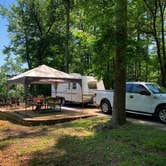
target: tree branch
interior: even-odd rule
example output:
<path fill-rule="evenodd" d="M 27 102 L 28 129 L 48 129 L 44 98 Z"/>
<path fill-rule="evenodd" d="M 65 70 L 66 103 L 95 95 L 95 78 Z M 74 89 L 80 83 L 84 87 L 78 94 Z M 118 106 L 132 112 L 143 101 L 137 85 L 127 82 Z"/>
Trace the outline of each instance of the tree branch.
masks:
<path fill-rule="evenodd" d="M 34 3 L 33 4 L 33 10 L 36 22 L 40 33 L 40 37 L 42 38 L 43 34 L 42 28 L 40 24 L 40 22 L 38 18 L 38 16 Z"/>
<path fill-rule="evenodd" d="M 153 11 L 150 6 L 146 0 L 143 0 L 145 4 L 149 10 L 152 15 L 154 15 Z"/>

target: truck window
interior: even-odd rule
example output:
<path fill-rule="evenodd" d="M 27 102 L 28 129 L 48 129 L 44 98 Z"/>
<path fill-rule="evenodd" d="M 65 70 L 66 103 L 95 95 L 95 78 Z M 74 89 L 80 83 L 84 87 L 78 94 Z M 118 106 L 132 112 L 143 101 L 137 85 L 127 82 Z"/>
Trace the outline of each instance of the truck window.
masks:
<path fill-rule="evenodd" d="M 143 91 L 147 91 L 148 92 L 146 88 L 142 85 L 134 84 L 132 89 L 132 93 L 139 93 Z"/>
<path fill-rule="evenodd" d="M 88 89 L 97 89 L 97 82 L 95 81 L 96 82 L 92 81 L 90 82 L 88 82 Z"/>
<path fill-rule="evenodd" d="M 151 84 L 146 84 L 146 85 L 154 94 L 165 93 L 166 93 L 166 89 L 162 87 L 157 84 L 153 84 L 155 83 Z"/>
<path fill-rule="evenodd" d="M 126 84 L 126 92 L 131 93 L 132 93 L 132 90 L 133 84 Z"/>

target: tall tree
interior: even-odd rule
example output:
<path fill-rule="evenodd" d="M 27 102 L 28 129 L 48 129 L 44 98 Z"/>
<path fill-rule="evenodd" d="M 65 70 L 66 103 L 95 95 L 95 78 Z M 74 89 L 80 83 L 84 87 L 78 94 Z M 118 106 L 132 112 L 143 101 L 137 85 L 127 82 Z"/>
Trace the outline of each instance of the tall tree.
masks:
<path fill-rule="evenodd" d="M 71 4 L 70 0 L 64 0 L 64 2 L 66 13 L 66 31 L 65 46 L 65 59 L 64 57 L 65 65 L 65 70 L 68 74 L 69 70 L 69 46 L 70 32 L 70 10 Z"/>
<path fill-rule="evenodd" d="M 164 28 L 165 18 L 164 13 L 165 15 L 166 2 L 159 0 L 149 0 L 151 1 L 144 0 L 144 4 L 146 5 L 148 13 L 149 13 L 150 21 L 151 22 L 150 27 L 149 34 L 150 32 L 154 39 L 156 44 L 158 60 L 160 65 L 161 79 L 161 81 L 162 85 L 166 87 L 166 59 L 165 42 L 165 32 Z"/>
<path fill-rule="evenodd" d="M 14 53 L 16 57 L 17 56 L 22 57 L 22 61 L 27 63 L 29 68 L 31 68 L 45 63 L 45 64 L 57 66 L 63 70 L 64 68 L 64 34 L 65 28 L 63 27 L 64 23 L 64 6 L 62 1 L 46 0 L 28 0 L 30 1 L 22 0 L 18 0 L 17 5 L 12 5 L 10 10 L 2 8 L 0 13 L 7 17 L 9 23 L 8 30 L 11 35 L 11 41 L 10 45 L 7 49 Z"/>
<path fill-rule="evenodd" d="M 125 105 L 125 93 L 126 73 L 126 57 L 127 37 L 127 0 L 116 0 L 116 8 L 115 12 L 116 26 L 116 46 L 115 65 L 115 73 L 114 78 L 115 76 L 114 85 L 114 99 L 112 119 L 113 121 L 113 125 L 117 126 L 120 125 L 124 124 L 126 122 Z"/>
<path fill-rule="evenodd" d="M 79 41 L 78 45 L 79 47 L 78 55 L 79 53 L 81 58 L 82 57 L 80 65 L 83 69 L 82 70 L 84 73 L 93 74 L 99 78 L 100 78 L 104 79 L 105 87 L 108 89 L 112 88 L 113 76 L 113 65 L 114 57 L 113 59 L 115 42 L 114 43 L 115 29 L 113 16 L 114 14 L 114 1 L 110 1 L 104 0 L 105 1 L 91 0 L 92 1 L 83 0 L 81 1 L 78 2 L 80 2 L 80 6 L 78 6 L 79 12 L 83 11 L 81 17 L 80 15 L 79 23 L 77 27 L 79 34 Z M 78 11 L 76 14 L 78 15 Z M 75 40 L 78 41 L 78 39 Z"/>

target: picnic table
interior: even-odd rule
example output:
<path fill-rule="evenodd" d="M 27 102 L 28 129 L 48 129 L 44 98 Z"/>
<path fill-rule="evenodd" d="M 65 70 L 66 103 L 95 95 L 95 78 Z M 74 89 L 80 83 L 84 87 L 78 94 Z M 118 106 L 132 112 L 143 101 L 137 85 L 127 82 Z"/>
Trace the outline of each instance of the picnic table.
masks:
<path fill-rule="evenodd" d="M 34 97 L 33 100 L 34 104 L 36 107 L 35 106 L 35 111 L 41 111 L 42 109 L 43 106 L 44 108 L 44 110 L 53 109 L 51 110 L 56 110 L 57 106 L 58 106 L 60 111 L 61 111 L 62 99 L 62 97 L 58 97 L 58 96 L 56 97 L 46 97 L 48 98 L 40 97 Z"/>

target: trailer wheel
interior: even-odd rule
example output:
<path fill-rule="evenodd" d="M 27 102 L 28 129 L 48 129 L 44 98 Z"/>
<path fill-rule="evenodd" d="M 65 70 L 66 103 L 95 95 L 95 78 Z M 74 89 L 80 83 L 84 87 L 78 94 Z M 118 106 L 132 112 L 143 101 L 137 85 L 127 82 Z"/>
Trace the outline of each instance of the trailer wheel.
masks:
<path fill-rule="evenodd" d="M 101 103 L 101 108 L 102 112 L 107 114 L 112 112 L 110 111 L 112 110 L 111 107 L 111 105 L 109 101 L 107 100 L 103 100 Z"/>

